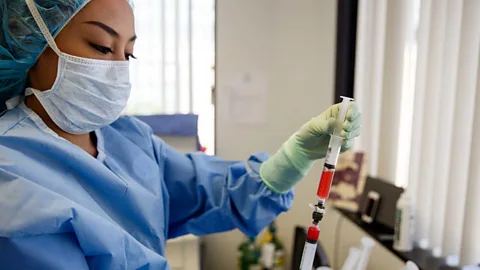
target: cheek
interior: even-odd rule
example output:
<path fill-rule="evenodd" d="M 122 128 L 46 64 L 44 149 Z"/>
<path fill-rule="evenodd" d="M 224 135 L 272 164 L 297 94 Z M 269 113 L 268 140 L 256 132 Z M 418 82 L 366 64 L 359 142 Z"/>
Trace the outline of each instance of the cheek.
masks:
<path fill-rule="evenodd" d="M 54 52 L 48 49 L 39 58 L 37 62 L 34 67 L 30 70 L 29 75 L 29 80 L 30 86 L 38 90 L 43 91 L 51 89 L 55 81 L 57 76 L 58 60 L 58 56 Z"/>

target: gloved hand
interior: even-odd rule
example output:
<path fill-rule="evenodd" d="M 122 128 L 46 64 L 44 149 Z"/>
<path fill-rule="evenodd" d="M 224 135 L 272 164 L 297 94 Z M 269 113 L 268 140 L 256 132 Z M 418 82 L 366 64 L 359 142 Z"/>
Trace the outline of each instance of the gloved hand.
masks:
<path fill-rule="evenodd" d="M 318 116 L 312 119 L 304 125 L 284 143 L 278 152 L 267 161 L 263 163 L 260 169 L 260 174 L 262 179 L 269 188 L 278 193 L 285 193 L 306 175 L 316 160 L 324 158 L 327 152 L 331 134 L 333 134 L 335 124 L 340 108 L 340 104 L 336 104 Z M 341 135 L 343 139 L 341 152 L 343 152 L 351 148 L 353 139 L 360 135 L 361 119 L 358 108 L 355 103 L 351 103 L 346 115 L 346 118 L 342 128 Z"/>

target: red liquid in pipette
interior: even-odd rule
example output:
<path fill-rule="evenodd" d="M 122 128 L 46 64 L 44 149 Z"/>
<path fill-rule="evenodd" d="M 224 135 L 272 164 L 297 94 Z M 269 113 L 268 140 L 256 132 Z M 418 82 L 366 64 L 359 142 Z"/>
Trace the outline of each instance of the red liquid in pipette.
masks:
<path fill-rule="evenodd" d="M 322 173 L 319 185 L 317 192 L 317 196 L 321 198 L 322 199 L 327 199 L 329 195 L 331 186 L 333 179 L 335 171 L 332 169 L 327 169 L 322 172 Z"/>

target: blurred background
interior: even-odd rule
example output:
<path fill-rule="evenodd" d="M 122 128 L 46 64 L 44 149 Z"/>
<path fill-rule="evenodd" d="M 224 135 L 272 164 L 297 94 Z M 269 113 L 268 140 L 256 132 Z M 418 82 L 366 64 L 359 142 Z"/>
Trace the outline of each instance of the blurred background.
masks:
<path fill-rule="evenodd" d="M 374 238 L 376 243 L 367 269 L 399 269 L 408 260 L 414 260 L 422 269 L 451 269 L 480 262 L 480 107 L 479 69 L 480 35 L 480 0 L 212 0 L 136 0 L 137 33 L 139 37 L 135 53 L 138 59 L 132 62 L 133 90 L 127 112 L 155 122 L 158 116 L 171 116 L 172 130 L 156 132 L 165 140 L 185 152 L 199 150 L 233 160 L 244 160 L 257 151 L 275 152 L 287 138 L 305 122 L 324 111 L 342 95 L 354 97 L 363 114 L 362 136 L 357 141 L 352 154 L 362 154 L 362 159 L 352 159 L 355 165 L 353 190 L 348 191 L 348 173 L 335 178 L 336 204 L 329 205 L 325 219 L 321 224 L 320 242 L 330 267 L 340 269 L 352 246 L 359 245 L 363 236 Z M 166 255 L 174 269 L 238 269 L 241 255 L 238 247 L 247 239 L 238 231 L 198 238 L 191 236 L 169 242 Z M 297 226 L 308 226 L 311 221 L 311 210 L 308 205 L 316 200 L 315 192 L 323 163 L 319 162 L 311 172 L 296 188 L 295 204 L 291 211 L 280 216 L 275 224 L 275 236 L 283 243 L 284 261 L 277 269 L 291 269 L 298 253 L 295 247 Z M 414 209 L 414 251 L 400 252 L 392 247 L 396 202 L 402 192 L 408 192 Z M 362 221 L 361 215 L 367 196 L 366 185 L 380 194 L 380 205 L 372 223 Z M 181 121 L 183 116 L 192 117 L 193 121 Z M 182 128 L 195 131 L 182 133 Z M 351 203 L 341 203 L 348 197 Z M 186 266 L 194 258 L 193 266 Z"/>

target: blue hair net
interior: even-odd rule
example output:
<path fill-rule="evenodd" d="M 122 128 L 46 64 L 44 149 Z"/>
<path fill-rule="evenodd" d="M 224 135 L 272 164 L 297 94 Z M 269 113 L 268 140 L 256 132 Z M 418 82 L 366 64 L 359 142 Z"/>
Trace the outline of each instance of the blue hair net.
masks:
<path fill-rule="evenodd" d="M 26 0 L 0 0 L 0 18 L 1 22 L 0 43 L 0 112 L 4 110 L 6 101 L 24 92 L 28 70 L 34 65 L 40 55 L 46 47 L 47 43 L 36 23 L 26 3 Z M 35 0 L 37 8 L 53 36 L 55 37 L 78 11 L 84 7 L 91 0 Z M 127 0 L 130 4 L 133 9 L 133 4 L 131 0 Z"/>

